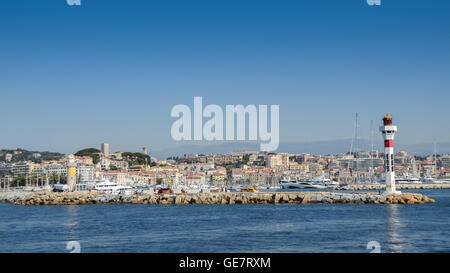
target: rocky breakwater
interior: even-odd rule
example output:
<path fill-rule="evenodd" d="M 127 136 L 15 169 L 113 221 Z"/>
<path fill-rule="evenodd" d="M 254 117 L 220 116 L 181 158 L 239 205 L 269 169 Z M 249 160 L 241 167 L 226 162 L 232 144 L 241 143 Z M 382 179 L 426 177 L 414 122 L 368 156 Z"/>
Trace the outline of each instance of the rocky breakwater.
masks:
<path fill-rule="evenodd" d="M 374 193 L 313 192 L 266 193 L 209 193 L 187 194 L 158 194 L 122 196 L 120 195 L 100 195 L 95 192 L 82 192 L 64 193 L 42 192 L 35 192 L 6 202 L 13 203 L 19 205 L 73 205 L 96 204 L 136 204 L 167 205 L 172 204 L 177 205 L 200 204 L 204 205 L 221 204 L 310 204 L 318 203 L 337 204 L 421 204 L 434 202 L 435 201 L 424 195 L 416 193 L 405 193 L 398 195 L 394 195 L 386 196 Z"/>
<path fill-rule="evenodd" d="M 450 189 L 450 184 L 397 184 L 396 187 L 398 190 L 407 189 L 417 190 L 424 189 Z M 350 185 L 339 187 L 335 190 L 385 190 L 386 186 L 383 184 L 358 184 L 356 185 Z"/>
<path fill-rule="evenodd" d="M 0 202 L 4 202 L 13 203 L 17 200 L 23 199 L 32 194 L 32 192 L 28 191 L 3 191 L 5 192 L 0 192 Z"/>
<path fill-rule="evenodd" d="M 42 191 L 38 191 L 8 202 L 19 205 L 75 205 L 92 204 L 95 202 L 93 200 L 98 197 L 98 193 L 94 192 L 81 191 L 79 192 L 60 192 Z"/>

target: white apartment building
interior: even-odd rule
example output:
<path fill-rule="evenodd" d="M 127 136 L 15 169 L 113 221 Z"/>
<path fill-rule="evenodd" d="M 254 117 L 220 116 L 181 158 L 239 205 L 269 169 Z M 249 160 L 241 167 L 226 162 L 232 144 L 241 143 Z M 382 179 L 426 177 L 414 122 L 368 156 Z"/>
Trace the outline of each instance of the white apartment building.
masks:
<path fill-rule="evenodd" d="M 267 155 L 266 160 L 266 167 L 271 168 L 275 168 L 275 167 L 283 165 L 283 161 L 282 156 L 278 154 L 273 154 L 275 155 Z"/>
<path fill-rule="evenodd" d="M 77 171 L 77 175 L 80 179 L 80 182 L 91 181 L 93 181 L 95 178 L 95 168 L 93 165 L 87 164 L 78 164 L 76 171 Z"/>
<path fill-rule="evenodd" d="M 448 170 L 450 170 L 450 155 L 446 155 L 441 157 L 440 156 L 441 166 L 444 168 Z"/>
<path fill-rule="evenodd" d="M 48 174 L 52 174 L 65 175 L 63 176 L 67 175 L 67 168 L 66 164 L 54 163 L 51 164 L 43 165 L 42 170 L 43 168 L 43 173 Z"/>
<path fill-rule="evenodd" d="M 16 163 L 11 166 L 11 171 L 15 176 L 22 175 L 31 174 L 34 168 L 34 163 L 24 162 L 20 162 L 22 163 Z"/>
<path fill-rule="evenodd" d="M 77 177 L 79 177 L 81 183 L 82 182 L 89 181 L 93 181 L 95 178 L 95 169 L 94 165 L 88 164 L 78 164 L 76 170 Z M 43 165 L 42 168 L 42 174 L 54 174 L 66 176 L 67 174 L 67 164 L 53 163 L 51 164 Z"/>

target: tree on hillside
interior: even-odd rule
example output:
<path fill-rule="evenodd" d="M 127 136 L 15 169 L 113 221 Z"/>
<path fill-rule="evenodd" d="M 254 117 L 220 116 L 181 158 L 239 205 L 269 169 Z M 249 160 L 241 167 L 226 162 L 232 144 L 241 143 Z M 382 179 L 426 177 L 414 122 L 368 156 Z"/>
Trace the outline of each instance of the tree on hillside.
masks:
<path fill-rule="evenodd" d="M 98 163 L 100 159 L 99 154 L 101 151 L 95 148 L 88 148 L 81 150 L 75 153 L 76 156 L 88 156 L 92 158 L 94 164 Z"/>
<path fill-rule="evenodd" d="M 123 152 L 122 154 L 122 158 L 128 162 L 130 166 L 137 165 L 152 165 L 151 158 L 150 156 L 142 153 L 136 152 Z"/>

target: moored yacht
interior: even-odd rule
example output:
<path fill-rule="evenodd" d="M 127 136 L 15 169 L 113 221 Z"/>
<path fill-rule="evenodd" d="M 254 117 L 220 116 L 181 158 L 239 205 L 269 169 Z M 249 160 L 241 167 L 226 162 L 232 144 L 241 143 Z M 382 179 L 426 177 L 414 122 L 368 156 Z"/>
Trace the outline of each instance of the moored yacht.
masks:
<path fill-rule="evenodd" d="M 133 188 L 129 186 L 124 186 L 117 184 L 119 183 L 112 182 L 108 180 L 104 180 L 95 184 L 94 189 L 101 193 L 112 194 L 123 194 L 127 195 L 135 193 L 134 192 Z"/>
<path fill-rule="evenodd" d="M 422 183 L 419 178 L 410 176 L 402 176 L 404 177 L 399 177 L 395 178 L 396 183 L 403 184 L 420 184 Z"/>
<path fill-rule="evenodd" d="M 443 184 L 450 183 L 450 179 L 436 179 L 430 176 L 426 176 L 420 180 L 424 183 L 437 184 Z"/>
<path fill-rule="evenodd" d="M 424 183 L 435 183 L 435 181 L 433 177 L 428 173 L 420 180 Z"/>
<path fill-rule="evenodd" d="M 280 184 L 280 188 L 283 189 L 307 189 L 312 188 L 321 189 L 326 188 L 326 186 L 316 182 L 311 181 L 305 182 L 298 182 L 294 180 L 290 179 L 283 179 L 279 182 Z"/>
<path fill-rule="evenodd" d="M 334 181 L 322 175 L 323 176 L 316 177 L 318 178 L 311 179 L 307 182 L 309 182 L 315 185 L 322 185 L 325 187 L 335 187 L 339 186 L 339 183 L 336 181 Z"/>
<path fill-rule="evenodd" d="M 290 179 L 285 179 L 285 178 L 279 181 L 280 187 L 282 189 L 299 189 L 304 187 L 301 187 L 297 182 L 297 181 Z"/>

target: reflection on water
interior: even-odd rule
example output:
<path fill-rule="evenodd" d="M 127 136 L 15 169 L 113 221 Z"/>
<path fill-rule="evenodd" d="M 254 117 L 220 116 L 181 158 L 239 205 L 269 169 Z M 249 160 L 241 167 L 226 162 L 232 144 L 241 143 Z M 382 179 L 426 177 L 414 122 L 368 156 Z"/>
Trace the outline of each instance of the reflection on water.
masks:
<path fill-rule="evenodd" d="M 343 253 L 370 252 L 367 246 L 368 242 L 376 241 L 380 244 L 381 252 L 450 252 L 450 214 L 448 213 L 450 204 L 450 191 L 446 190 L 419 192 L 425 194 L 436 200 L 436 203 L 425 205 L 388 205 L 314 204 L 302 206 L 289 204 L 281 205 L 235 205 L 231 206 L 219 205 L 160 206 L 128 205 L 113 206 L 107 205 L 59 206 L 18 206 L 0 202 L 0 234 L 7 234 L 0 237 L 0 252 L 60 252 L 67 253 L 73 250 L 71 241 L 78 241 L 82 252 L 173 252 L 178 253 L 267 252 L 334 252 Z"/>
<path fill-rule="evenodd" d="M 73 227 L 77 225 L 78 225 L 78 206 L 66 206 L 67 212 L 67 218 L 64 224 L 65 226 L 69 227 Z"/>
<path fill-rule="evenodd" d="M 386 245 L 389 252 L 402 252 L 404 248 L 404 242 L 400 234 L 400 229 L 403 225 L 399 217 L 399 205 L 387 205 L 387 240 Z"/>
<path fill-rule="evenodd" d="M 65 208 L 67 212 L 65 220 L 63 224 L 66 228 L 67 233 L 71 239 L 77 239 L 78 235 L 79 225 L 79 207 L 77 206 L 66 206 Z"/>

